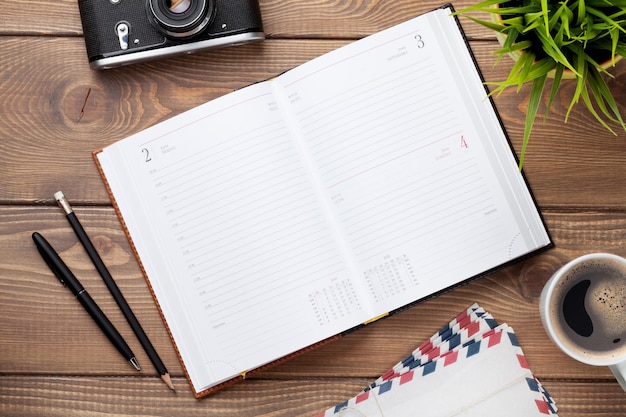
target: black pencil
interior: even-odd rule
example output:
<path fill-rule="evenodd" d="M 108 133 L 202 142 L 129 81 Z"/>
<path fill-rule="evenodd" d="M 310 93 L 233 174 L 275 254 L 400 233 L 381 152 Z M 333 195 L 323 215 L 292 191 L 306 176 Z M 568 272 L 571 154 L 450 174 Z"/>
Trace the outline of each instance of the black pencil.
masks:
<path fill-rule="evenodd" d="M 159 373 L 162 379 L 170 389 L 175 390 L 168 372 L 166 368 L 124 297 L 89 238 L 62 192 L 58 191 L 54 196 L 60 206 L 64 211 L 69 222 L 77 236 L 112 295 L 154 366 Z"/>

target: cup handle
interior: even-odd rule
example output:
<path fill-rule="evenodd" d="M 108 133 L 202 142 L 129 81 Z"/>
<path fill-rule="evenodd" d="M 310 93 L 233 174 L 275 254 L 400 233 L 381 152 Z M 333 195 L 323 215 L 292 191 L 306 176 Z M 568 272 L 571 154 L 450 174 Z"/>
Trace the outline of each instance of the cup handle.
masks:
<path fill-rule="evenodd" d="M 625 361 L 612 365 L 609 366 L 609 367 L 623 390 L 626 391 L 626 361 Z"/>

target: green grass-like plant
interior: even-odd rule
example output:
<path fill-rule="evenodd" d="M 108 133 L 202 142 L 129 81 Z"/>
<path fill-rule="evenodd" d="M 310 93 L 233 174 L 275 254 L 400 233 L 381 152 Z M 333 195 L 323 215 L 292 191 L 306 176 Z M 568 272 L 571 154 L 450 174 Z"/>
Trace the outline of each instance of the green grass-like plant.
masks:
<path fill-rule="evenodd" d="M 565 117 L 566 123 L 573 107 L 582 98 L 587 108 L 603 127 L 615 134 L 607 122 L 614 122 L 626 130 L 625 125 L 615 101 L 605 82 L 604 76 L 611 76 L 601 64 L 607 62 L 614 67 L 617 59 L 626 56 L 626 0 L 609 1 L 605 0 L 504 0 L 484 0 L 457 13 L 498 33 L 501 45 L 496 63 L 505 55 L 518 55 L 506 81 L 489 83 L 493 88 L 490 94 L 498 94 L 510 87 L 516 87 L 518 93 L 524 83 L 531 82 L 531 86 L 519 164 L 521 169 L 532 129 L 548 78 L 552 80 L 546 111 L 546 118 L 564 77 L 575 78 L 576 86 Z M 472 12 L 486 12 L 493 18 L 489 21 L 476 18 Z"/>

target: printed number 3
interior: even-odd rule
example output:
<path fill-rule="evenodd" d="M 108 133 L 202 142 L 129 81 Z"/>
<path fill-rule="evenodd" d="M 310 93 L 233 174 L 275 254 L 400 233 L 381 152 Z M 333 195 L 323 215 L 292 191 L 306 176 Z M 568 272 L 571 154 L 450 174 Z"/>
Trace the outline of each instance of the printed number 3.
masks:
<path fill-rule="evenodd" d="M 145 155 L 145 162 L 150 162 L 152 159 L 150 155 L 149 150 L 146 148 L 142 148 L 142 153 L 146 154 Z"/>
<path fill-rule="evenodd" d="M 425 44 L 423 40 L 421 35 L 420 34 L 416 34 L 414 38 L 415 38 L 416 44 L 419 49 L 420 47 L 420 49 L 425 47 Z"/>

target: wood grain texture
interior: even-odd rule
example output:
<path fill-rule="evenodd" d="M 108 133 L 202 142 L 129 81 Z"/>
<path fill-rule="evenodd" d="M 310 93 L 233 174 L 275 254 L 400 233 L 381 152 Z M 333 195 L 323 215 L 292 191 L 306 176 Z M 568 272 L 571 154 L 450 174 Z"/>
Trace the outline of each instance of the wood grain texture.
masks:
<path fill-rule="evenodd" d="M 261 377 L 299 376 L 376 378 L 473 302 L 478 302 L 500 322 L 509 324 L 515 328 L 533 370 L 541 377 L 564 379 L 568 378 L 611 377 L 608 369 L 589 367 L 572 361 L 556 349 L 544 349 L 549 342 L 541 324 L 538 311 L 538 298 L 544 283 L 565 261 L 591 250 L 610 252 L 626 256 L 625 232 L 626 220 L 621 216 L 601 212 L 573 213 L 546 211 L 548 229 L 553 233 L 556 247 L 531 259 L 470 283 L 398 314 L 367 326 L 339 340 L 264 372 Z M 0 330 L 6 347 L 0 358 L 0 370 L 5 373 L 88 375 L 134 375 L 135 371 L 125 363 L 70 294 L 51 274 L 37 252 L 30 236 L 36 230 L 45 236 L 79 277 L 92 296 L 125 336 L 147 370 L 151 366 L 103 283 L 95 271 L 58 207 L 0 207 L 0 253 L 4 254 L 0 268 Z M 77 214 L 128 301 L 173 375 L 183 375 L 148 289 L 112 209 L 95 207 L 74 207 Z M 373 351 L 378 359 L 372 362 Z"/>
<path fill-rule="evenodd" d="M 310 417 L 355 395 L 368 384 L 367 380 L 351 379 L 252 380 L 200 400 L 195 400 L 183 390 L 177 393 L 164 392 L 158 382 L 139 378 L 67 377 L 0 377 L 0 414 L 4 416 L 27 417 L 38 415 L 49 417 L 142 416 L 231 417 L 259 416 L 268 417 Z M 554 381 L 542 381 L 553 396 L 567 399 L 558 403 L 559 416 L 574 417 L 615 417 L 622 416 L 626 407 L 626 397 L 618 385 L 608 381 L 588 382 Z M 130 397 L 127 392 L 141 392 L 141 397 Z M 177 379 L 173 382 L 179 389 L 184 381 Z M 168 406 L 163 405 L 166 397 Z"/>
<path fill-rule="evenodd" d="M 173 380 L 178 392 L 164 392 L 158 381 L 150 381 L 143 378 L 62 377 L 0 378 L 0 413 L 4 416 L 31 416 L 35 415 L 88 417 L 100 415 L 129 416 L 210 416 L 220 417 L 239 416 L 309 416 L 330 407 L 357 392 L 368 383 L 364 380 L 320 380 L 288 381 L 254 380 L 233 387 L 201 400 L 195 400 L 185 388 L 186 381 L 179 379 Z M 130 398 L 127 392 L 141 392 L 141 398 Z M 163 406 L 163 398 L 167 398 L 167 407 Z"/>
<path fill-rule="evenodd" d="M 0 110 L 4 116 L 0 120 L 0 202 L 50 202 L 55 189 L 75 190 L 75 202 L 107 205 L 109 201 L 91 158 L 91 152 L 200 104 L 252 83 L 266 79 L 347 43 L 347 41 L 311 40 L 269 40 L 259 44 L 222 49 L 195 55 L 101 72 L 90 71 L 83 53 L 82 38 L 40 38 L 10 37 L 0 42 Z M 598 125 L 580 102 L 566 124 L 562 122 L 575 85 L 566 82 L 545 124 L 538 122 L 534 128 L 525 169 L 540 206 L 626 208 L 626 182 L 622 181 L 622 169 L 626 162 L 626 132 L 611 133 Z M 520 93 L 510 90 L 494 99 L 515 148 L 520 149 L 528 91 L 525 87 Z M 503 62 L 494 68 L 494 42 L 472 42 L 472 47 L 487 80 L 499 80 L 505 77 L 511 63 Z M 626 109 L 626 71 L 623 65 L 615 69 L 615 77 L 610 84 L 622 109 Z M 29 187 L 22 186 L 25 175 L 32 179 Z M 612 188 L 612 193 L 605 193 L 606 187 Z M 32 65 L 41 60 L 46 65 Z"/>
<path fill-rule="evenodd" d="M 626 416 L 626 397 L 606 368 L 586 366 L 570 359 L 552 345 L 541 326 L 537 308 L 540 291 L 551 274 L 568 259 L 592 251 L 606 251 L 626 256 L 626 185 L 624 178 L 626 132 L 609 133 L 597 124 L 580 103 L 576 105 L 567 123 L 563 122 L 575 84 L 566 81 L 547 120 L 535 126 L 524 169 L 556 244 L 554 249 L 436 297 L 273 368 L 203 400 L 194 400 L 155 306 L 92 161 L 91 152 L 195 106 L 255 82 L 264 80 L 345 44 L 440 6 L 442 2 L 405 0 L 260 0 L 267 41 L 101 72 L 89 71 L 76 0 L 16 0 L 6 3 L 0 16 L 0 416 L 44 416 L 310 416 L 355 394 L 474 301 L 480 303 L 500 321 L 514 326 L 532 369 L 558 401 L 560 417 Z M 179 392 L 171 393 L 162 383 L 52 198 L 54 191 L 64 190 L 119 286 L 170 371 Z M 30 235 L 37 230 L 50 240 L 131 345 L 145 371 L 135 372 L 107 341 L 69 292 L 53 277 L 36 251 Z M 486 81 L 502 81 L 512 64 L 507 58 L 494 67 L 496 43 L 493 34 L 475 24 L 461 20 Z M 516 150 L 520 148 L 529 89 L 507 91 L 494 99 Z M 622 112 L 626 112 L 626 62 L 615 67 L 608 82 Z M 453 3 L 458 10 L 475 1 L 463 0 Z"/>
<path fill-rule="evenodd" d="M 381 30 L 442 5 L 446 1 L 382 0 L 312 0 L 308 1 L 290 0 L 259 0 L 266 36 L 270 38 L 333 38 L 356 39 Z M 0 18 L 0 35 L 82 36 L 82 30 L 77 0 L 14 0 L 4 8 Z M 471 25 L 467 27 L 469 37 L 495 39 L 493 34 L 477 25 Z M 470 0 L 462 0 L 454 3 L 455 7 L 459 10 L 471 4 Z"/>

